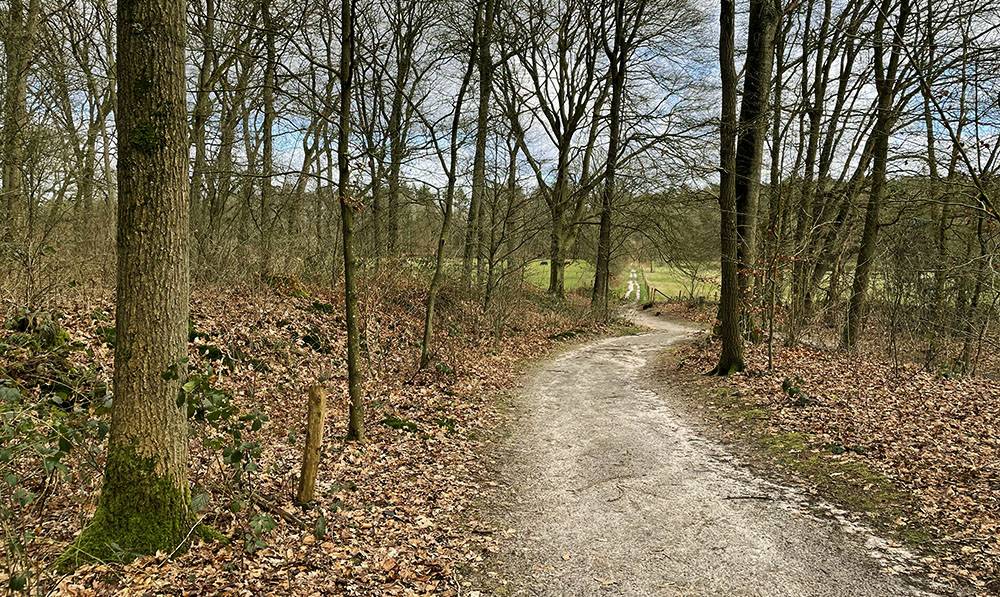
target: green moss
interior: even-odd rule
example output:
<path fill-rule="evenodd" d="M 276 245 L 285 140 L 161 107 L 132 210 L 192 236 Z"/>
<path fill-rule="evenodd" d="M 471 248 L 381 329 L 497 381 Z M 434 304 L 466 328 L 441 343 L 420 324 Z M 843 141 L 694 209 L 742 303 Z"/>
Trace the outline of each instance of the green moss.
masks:
<path fill-rule="evenodd" d="M 210 525 L 203 524 L 199 524 L 195 530 L 196 535 L 205 541 L 210 542 L 216 542 L 228 545 L 230 542 L 228 537 Z"/>
<path fill-rule="evenodd" d="M 891 480 L 862 461 L 842 456 L 847 449 L 831 449 L 831 445 L 822 446 L 813 442 L 808 434 L 796 432 L 784 432 L 760 435 L 755 442 L 768 458 L 790 472 L 809 481 L 823 498 L 852 511 L 863 513 L 875 524 L 899 540 L 911 546 L 926 545 L 932 538 L 931 532 L 913 522 L 901 524 L 896 521 L 909 519 L 906 513 L 914 509 L 913 497 L 895 486 Z"/>
<path fill-rule="evenodd" d="M 81 564 L 91 562 L 127 562 L 140 555 L 151 554 L 161 551 L 170 554 L 184 549 L 192 528 L 190 512 L 190 493 L 187 486 L 180 488 L 156 472 L 153 458 L 139 456 L 133 447 L 117 447 L 109 450 L 103 488 L 97 509 L 91 522 L 56 563 L 61 570 L 70 570 Z"/>
<path fill-rule="evenodd" d="M 409 420 L 392 415 L 388 415 L 382 420 L 382 424 L 393 429 L 404 430 L 410 432 L 416 432 L 420 430 L 417 424 Z"/>
<path fill-rule="evenodd" d="M 870 523 L 903 543 L 915 547 L 926 547 L 933 538 L 933 533 L 914 520 L 915 504 L 914 497 L 855 455 L 864 453 L 864 447 L 819 442 L 808 433 L 796 431 L 776 431 L 766 423 L 771 414 L 769 409 L 752 403 L 725 388 L 720 388 L 710 396 L 709 400 L 714 408 L 710 412 L 732 430 L 737 430 L 746 444 L 769 468 L 798 481 L 805 480 L 821 498 L 848 510 L 864 514 Z"/>
<path fill-rule="evenodd" d="M 764 436 L 759 439 L 759 443 L 768 451 L 771 456 L 783 460 L 787 460 L 795 457 L 795 455 L 806 450 L 807 446 L 807 435 L 797 432 L 785 432 Z"/>
<path fill-rule="evenodd" d="M 138 124 L 130 131 L 129 140 L 131 147 L 141 152 L 148 154 L 152 154 L 161 147 L 165 141 L 163 133 L 151 122 L 143 122 Z"/>

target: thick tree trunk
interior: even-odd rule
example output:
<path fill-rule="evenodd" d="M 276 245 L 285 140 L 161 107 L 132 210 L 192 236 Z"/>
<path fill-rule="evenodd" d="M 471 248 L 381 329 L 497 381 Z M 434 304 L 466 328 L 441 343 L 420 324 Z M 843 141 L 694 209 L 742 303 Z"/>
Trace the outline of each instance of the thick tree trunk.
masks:
<path fill-rule="evenodd" d="M 350 187 L 349 141 L 351 122 L 351 99 L 354 70 L 354 0 L 341 0 L 341 11 L 340 98 L 337 154 L 338 166 L 338 197 L 340 206 L 344 271 L 345 314 L 347 331 L 347 360 L 349 399 L 349 415 L 347 437 L 349 441 L 364 442 L 365 436 L 361 372 L 359 365 L 359 355 L 360 349 L 356 281 L 357 270 L 353 236 L 355 206 Z"/>
<path fill-rule="evenodd" d="M 736 149 L 735 164 L 735 194 L 738 244 L 737 253 L 739 267 L 738 280 L 742 307 L 741 320 L 748 335 L 753 338 L 757 337 L 751 315 L 751 284 L 755 268 L 757 211 L 763 151 L 766 134 L 766 122 L 774 52 L 773 43 L 777 21 L 777 13 L 773 0 L 753 0 L 750 4 L 750 13 L 745 81 L 739 120 L 739 138 Z"/>
<path fill-rule="evenodd" d="M 743 340 L 739 327 L 741 297 L 739 296 L 735 178 L 736 163 L 735 146 L 737 133 L 736 108 L 736 90 L 737 80 L 734 62 L 734 32 L 735 9 L 734 0 L 721 0 L 720 21 L 720 41 L 719 46 L 722 92 L 720 128 L 720 180 L 719 197 L 721 220 L 720 228 L 721 254 L 721 285 L 719 315 L 720 323 L 719 329 L 722 345 L 719 362 L 712 374 L 727 375 L 744 369 Z"/>
<path fill-rule="evenodd" d="M 188 453 L 186 407 L 177 401 L 186 375 L 189 298 L 189 232 L 187 120 L 184 49 L 186 8 L 184 0 L 137 0 L 118 3 L 117 83 L 118 87 L 118 266 L 116 324 L 118 342 L 115 353 L 114 402 L 103 486 L 95 516 L 62 560 L 70 566 L 85 560 L 114 560 L 162 551 L 172 553 L 183 545 L 192 525 L 189 507 L 190 495 L 187 477 Z"/>

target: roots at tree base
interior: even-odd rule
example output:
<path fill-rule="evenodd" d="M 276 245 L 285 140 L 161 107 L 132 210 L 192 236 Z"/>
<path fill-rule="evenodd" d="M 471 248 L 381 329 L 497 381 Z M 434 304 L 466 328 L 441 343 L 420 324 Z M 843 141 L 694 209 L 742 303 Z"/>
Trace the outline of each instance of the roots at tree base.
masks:
<path fill-rule="evenodd" d="M 711 376 L 726 377 L 733 374 L 741 372 L 745 370 L 745 363 L 740 359 L 739 361 L 723 363 L 721 362 L 713 369 L 705 374 L 707 376 Z"/>

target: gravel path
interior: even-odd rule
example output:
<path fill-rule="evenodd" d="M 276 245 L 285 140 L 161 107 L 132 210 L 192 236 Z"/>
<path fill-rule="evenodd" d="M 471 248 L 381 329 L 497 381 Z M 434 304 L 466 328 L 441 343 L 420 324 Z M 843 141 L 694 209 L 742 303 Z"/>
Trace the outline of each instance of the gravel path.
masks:
<path fill-rule="evenodd" d="M 598 341 L 567 352 L 535 370 L 526 381 L 515 406 L 505 468 L 516 495 L 508 523 L 517 532 L 504 565 L 513 595 L 753 595 L 852 596 L 927 595 L 886 571 L 893 563 L 866 532 L 814 516 L 797 493 L 757 478 L 735 464 L 722 447 L 698 435 L 671 406 L 671 397 L 649 390 L 642 367 L 664 347 L 684 336 L 686 328 L 646 317 L 641 323 L 657 328 L 651 333 Z"/>

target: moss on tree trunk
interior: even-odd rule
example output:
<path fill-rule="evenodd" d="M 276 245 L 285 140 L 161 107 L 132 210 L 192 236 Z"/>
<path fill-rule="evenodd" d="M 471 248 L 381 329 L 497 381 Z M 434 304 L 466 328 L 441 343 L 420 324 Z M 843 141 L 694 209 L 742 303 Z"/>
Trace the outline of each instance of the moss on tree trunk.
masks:
<path fill-rule="evenodd" d="M 157 473 L 155 458 L 140 456 L 133 447 L 120 446 L 109 451 L 105 472 L 103 490 L 94 518 L 59 560 L 60 569 L 70 569 L 87 562 L 128 561 L 139 555 L 155 553 L 161 551 L 170 554 L 184 547 L 194 524 L 189 513 L 190 496 L 187 487 L 178 488 L 174 481 Z"/>
<path fill-rule="evenodd" d="M 86 561 L 127 561 L 137 555 L 178 551 L 191 531 L 186 408 L 177 399 L 186 375 L 189 305 L 189 224 L 187 115 L 184 44 L 186 0 L 135 0 L 118 3 L 117 88 L 118 179 L 116 337 L 114 380 L 114 398 L 103 487 L 94 518 L 60 560 L 64 569 Z"/>

